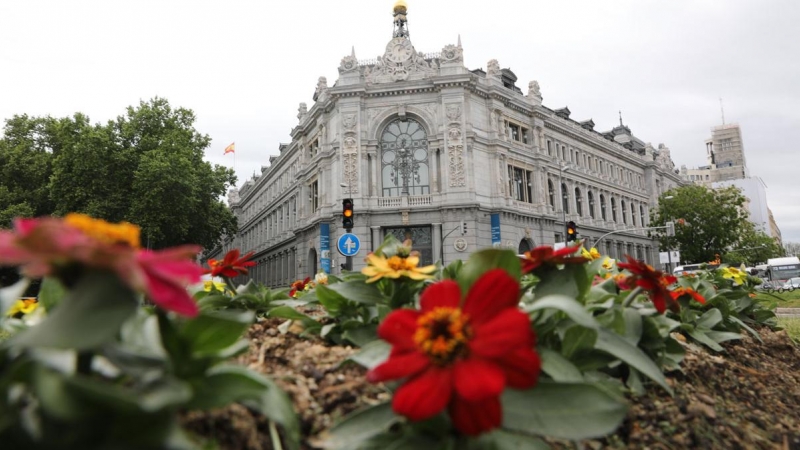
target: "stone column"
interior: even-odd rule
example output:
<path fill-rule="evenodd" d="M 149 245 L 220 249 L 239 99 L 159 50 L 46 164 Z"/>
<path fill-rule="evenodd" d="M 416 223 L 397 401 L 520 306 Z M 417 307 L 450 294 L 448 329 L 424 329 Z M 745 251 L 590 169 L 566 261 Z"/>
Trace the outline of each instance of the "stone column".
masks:
<path fill-rule="evenodd" d="M 432 243 L 433 261 L 441 261 L 442 253 L 442 223 L 432 223 Z"/>
<path fill-rule="evenodd" d="M 382 242 L 381 235 L 381 226 L 371 226 L 371 247 L 370 251 L 374 251 L 380 246 Z"/>

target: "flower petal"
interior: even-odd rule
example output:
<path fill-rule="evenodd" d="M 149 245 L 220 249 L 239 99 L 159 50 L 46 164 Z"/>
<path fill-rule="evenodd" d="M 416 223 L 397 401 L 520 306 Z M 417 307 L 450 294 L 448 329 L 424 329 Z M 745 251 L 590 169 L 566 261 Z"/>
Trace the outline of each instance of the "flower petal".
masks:
<path fill-rule="evenodd" d="M 459 361 L 454 366 L 454 383 L 457 394 L 467 400 L 472 401 L 476 401 L 484 399 L 488 397 L 497 397 L 503 390 L 506 382 L 504 373 L 497 365 L 486 360 L 475 358 L 471 358 Z"/>
<path fill-rule="evenodd" d="M 504 371 L 507 386 L 516 389 L 524 389 L 532 387 L 536 384 L 541 368 L 541 361 L 539 356 L 532 348 L 518 348 L 494 360 Z"/>
<path fill-rule="evenodd" d="M 405 350 L 415 349 L 415 345 L 413 340 L 413 336 L 417 328 L 417 320 L 420 315 L 419 311 L 408 309 L 399 309 L 390 313 L 378 327 L 378 336 L 388 342 L 394 347 Z"/>
<path fill-rule="evenodd" d="M 474 336 L 469 345 L 472 352 L 481 357 L 490 358 L 497 358 L 519 347 L 529 348 L 533 347 L 533 337 L 528 316 L 516 309 L 506 309 L 490 321 L 474 329 Z"/>
<path fill-rule="evenodd" d="M 395 412 L 408 418 L 413 421 L 425 420 L 437 414 L 445 408 L 453 395 L 452 382 L 452 370 L 448 368 L 430 367 L 425 371 L 402 385 L 395 393 L 392 405 Z"/>
<path fill-rule="evenodd" d="M 393 355 L 385 362 L 375 367 L 367 373 L 367 380 L 374 383 L 391 380 L 410 377 L 422 371 L 430 365 L 430 359 L 423 353 L 416 351 L 406 353 Z"/>
<path fill-rule="evenodd" d="M 456 308 L 460 306 L 461 292 L 458 283 L 452 280 L 444 280 L 435 283 L 426 288 L 423 292 L 420 299 L 420 308 L 423 313 L 430 311 L 437 307 L 449 307 Z"/>
<path fill-rule="evenodd" d="M 470 317 L 470 321 L 474 327 L 490 320 L 503 310 L 509 308 L 517 308 L 519 301 L 519 283 L 515 280 L 502 269 L 494 269 L 487 272 L 478 279 L 470 289 L 465 299 L 463 310 Z"/>
<path fill-rule="evenodd" d="M 455 427 L 465 435 L 474 436 L 498 427 L 502 424 L 502 410 L 500 401 L 498 397 L 493 397 L 483 400 L 475 402 L 471 402 L 456 396 L 451 403 L 449 409 L 450 416 Z"/>

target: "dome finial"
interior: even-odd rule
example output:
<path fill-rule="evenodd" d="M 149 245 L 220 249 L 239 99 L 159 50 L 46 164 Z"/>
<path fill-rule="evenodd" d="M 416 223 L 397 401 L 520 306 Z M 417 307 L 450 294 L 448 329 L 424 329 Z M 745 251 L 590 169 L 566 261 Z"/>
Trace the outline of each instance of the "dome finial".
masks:
<path fill-rule="evenodd" d="M 410 36 L 407 26 L 407 4 L 405 0 L 397 0 L 393 6 L 394 26 L 393 38 L 401 37 L 409 38 Z"/>

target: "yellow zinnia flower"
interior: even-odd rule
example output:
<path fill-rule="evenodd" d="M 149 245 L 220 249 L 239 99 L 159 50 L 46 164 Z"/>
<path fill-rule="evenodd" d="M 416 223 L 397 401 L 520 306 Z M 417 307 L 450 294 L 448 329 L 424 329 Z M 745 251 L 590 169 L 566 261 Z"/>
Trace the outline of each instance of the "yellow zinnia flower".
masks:
<path fill-rule="evenodd" d="M 731 267 L 726 267 L 721 269 L 723 278 L 730 279 L 735 283 L 740 285 L 744 284 L 747 276 L 745 272 L 735 268 Z"/>
<path fill-rule="evenodd" d="M 417 267 L 419 263 L 419 256 L 413 254 L 405 257 L 396 255 L 390 257 L 380 256 L 371 253 L 367 258 L 368 266 L 362 269 L 362 273 L 370 278 L 365 282 L 369 283 L 377 281 L 384 277 L 388 278 L 397 279 L 404 276 L 414 280 L 423 280 L 433 278 L 432 274 L 436 269 L 436 265 L 430 265 L 422 267 Z"/>
<path fill-rule="evenodd" d="M 210 280 L 206 280 L 205 282 L 204 280 L 204 291 L 209 292 L 212 290 L 212 287 L 221 292 L 225 292 L 227 285 L 223 282 L 218 282 Z"/>
<path fill-rule="evenodd" d="M 607 270 L 609 270 L 613 269 L 615 262 L 615 260 L 608 257 L 606 257 L 602 264 L 602 267 Z"/>
<path fill-rule="evenodd" d="M 583 247 L 581 247 L 581 255 L 590 260 L 594 260 L 598 259 L 602 256 L 601 255 L 597 249 L 593 247 L 589 250 L 587 250 Z"/>
<path fill-rule="evenodd" d="M 37 299 L 34 298 L 18 299 L 7 312 L 6 315 L 9 317 L 13 317 L 19 314 L 23 315 L 28 314 L 34 311 L 38 306 Z"/>

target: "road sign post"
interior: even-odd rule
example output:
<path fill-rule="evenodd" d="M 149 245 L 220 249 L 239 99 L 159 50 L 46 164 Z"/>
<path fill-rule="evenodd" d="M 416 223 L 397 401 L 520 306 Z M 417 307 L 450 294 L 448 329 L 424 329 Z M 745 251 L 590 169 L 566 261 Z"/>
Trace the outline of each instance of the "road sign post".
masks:
<path fill-rule="evenodd" d="M 341 235 L 337 241 L 337 248 L 340 254 L 346 257 L 346 266 L 347 270 L 352 270 L 352 257 L 359 253 L 361 244 L 359 238 L 354 234 L 348 232 Z"/>

